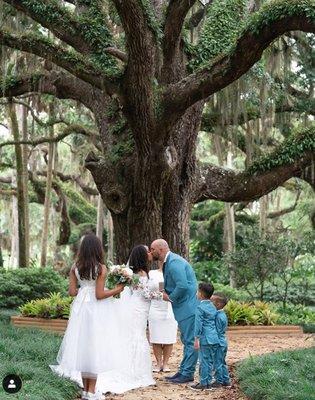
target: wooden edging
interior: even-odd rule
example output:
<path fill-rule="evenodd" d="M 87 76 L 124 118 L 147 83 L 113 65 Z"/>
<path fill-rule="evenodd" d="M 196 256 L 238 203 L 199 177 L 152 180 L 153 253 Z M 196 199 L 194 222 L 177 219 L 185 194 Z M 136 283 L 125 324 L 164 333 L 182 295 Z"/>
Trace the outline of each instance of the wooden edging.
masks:
<path fill-rule="evenodd" d="M 299 335 L 303 334 L 303 330 L 300 326 L 286 325 L 276 325 L 272 326 L 233 326 L 229 327 L 227 333 L 229 337 L 238 336 L 250 336 L 270 334 L 275 335 Z M 34 318 L 19 316 L 11 316 L 11 322 L 14 326 L 19 327 L 32 327 L 50 331 L 59 333 L 63 333 L 66 329 L 68 320 L 60 319 L 54 319 Z"/>
<path fill-rule="evenodd" d="M 68 321 L 69 320 L 59 319 L 52 319 L 38 318 L 34 318 L 19 316 L 12 316 L 11 318 L 11 322 L 14 326 L 19 327 L 32 327 L 59 333 L 63 333 L 66 329 Z"/>
<path fill-rule="evenodd" d="M 302 327 L 293 325 L 284 325 L 262 326 L 257 326 L 233 326 L 229 327 L 227 333 L 229 337 L 234 336 L 246 336 L 263 335 L 267 334 L 276 335 L 300 335 L 304 333 Z"/>

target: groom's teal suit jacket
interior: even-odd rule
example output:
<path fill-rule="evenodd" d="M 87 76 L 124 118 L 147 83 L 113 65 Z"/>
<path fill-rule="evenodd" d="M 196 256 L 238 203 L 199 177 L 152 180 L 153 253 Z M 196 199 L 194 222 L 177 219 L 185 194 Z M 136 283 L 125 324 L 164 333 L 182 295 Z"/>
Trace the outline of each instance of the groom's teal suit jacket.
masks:
<path fill-rule="evenodd" d="M 169 297 L 172 302 L 172 305 L 175 318 L 178 322 L 187 319 L 195 314 L 198 303 L 196 295 L 197 291 L 197 281 L 194 270 L 186 260 L 177 254 L 170 252 L 166 260 L 164 267 L 164 288 Z"/>

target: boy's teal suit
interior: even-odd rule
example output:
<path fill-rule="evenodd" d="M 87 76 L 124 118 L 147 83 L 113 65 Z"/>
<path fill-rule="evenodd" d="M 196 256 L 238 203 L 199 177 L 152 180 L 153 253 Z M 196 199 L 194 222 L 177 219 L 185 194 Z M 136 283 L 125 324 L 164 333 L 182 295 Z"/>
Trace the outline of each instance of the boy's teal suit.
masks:
<path fill-rule="evenodd" d="M 219 340 L 219 346 L 216 353 L 215 362 L 215 378 L 217 383 L 224 384 L 230 384 L 230 379 L 226 362 L 227 347 L 227 342 L 225 334 L 228 326 L 228 320 L 226 315 L 224 311 L 220 310 L 217 314 L 216 319 L 216 326 L 218 334 Z"/>
<path fill-rule="evenodd" d="M 219 340 L 216 328 L 216 320 L 217 312 L 216 308 L 210 300 L 202 300 L 197 308 L 195 319 L 195 330 L 194 334 L 196 338 L 199 338 L 200 348 L 200 384 L 204 386 L 211 384 L 211 375 L 214 364 L 216 352 L 219 345 Z"/>
<path fill-rule="evenodd" d="M 178 323 L 181 334 L 181 340 L 184 346 L 184 355 L 178 372 L 184 377 L 189 378 L 193 378 L 198 357 L 198 352 L 194 350 L 194 332 L 195 314 L 198 303 L 196 296 L 197 290 L 197 280 L 193 269 L 189 263 L 182 257 L 170 251 L 163 267 L 164 281 L 164 288 L 171 301 L 175 318 Z"/>

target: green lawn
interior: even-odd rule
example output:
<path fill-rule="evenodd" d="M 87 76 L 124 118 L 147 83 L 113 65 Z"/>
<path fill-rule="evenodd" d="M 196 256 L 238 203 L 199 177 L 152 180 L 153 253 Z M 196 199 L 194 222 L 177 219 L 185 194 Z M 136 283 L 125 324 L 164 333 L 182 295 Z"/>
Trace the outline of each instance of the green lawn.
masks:
<path fill-rule="evenodd" d="M 236 374 L 244 393 L 252 400 L 315 400 L 315 348 L 291 351 L 287 351 L 265 355 L 258 357 L 252 357 L 241 362 L 237 367 Z"/>
<path fill-rule="evenodd" d="M 48 365 L 56 363 L 55 359 L 61 342 L 61 337 L 59 336 L 33 329 L 21 328 L 13 328 L 9 323 L 8 313 L 0 312 L 0 375 L 1 379 L 0 394 L 0 400 L 71 400 L 75 399 L 78 393 L 78 389 L 76 385 L 65 379 L 60 378 L 51 372 Z M 4 376 L 11 373 L 16 374 L 22 378 L 23 384 L 22 390 L 16 394 L 6 394 L 2 387 L 2 380 Z"/>

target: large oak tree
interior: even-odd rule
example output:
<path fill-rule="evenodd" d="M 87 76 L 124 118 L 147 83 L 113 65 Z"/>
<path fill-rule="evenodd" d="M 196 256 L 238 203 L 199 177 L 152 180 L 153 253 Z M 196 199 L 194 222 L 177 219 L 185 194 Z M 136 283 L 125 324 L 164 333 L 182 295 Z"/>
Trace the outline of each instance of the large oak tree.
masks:
<path fill-rule="evenodd" d="M 210 28 L 205 30 L 197 46 L 190 46 L 185 35 L 185 24 L 198 23 L 198 14 L 187 17 L 197 0 L 74 0 L 70 1 L 46 0 L 5 0 L 3 1 L 49 31 L 49 37 L 42 28 L 35 33 L 13 31 L 5 28 L 0 29 L 0 40 L 3 45 L 39 56 L 38 69 L 28 75 L 2 77 L 2 96 L 10 97 L 35 92 L 51 94 L 61 99 L 72 99 L 80 102 L 92 111 L 98 126 L 102 146 L 100 153 L 87 155 L 86 166 L 90 171 L 105 204 L 112 214 L 115 234 L 116 252 L 119 261 L 125 261 L 130 248 L 136 243 L 149 243 L 152 239 L 162 236 L 167 239 L 173 249 L 187 255 L 190 211 L 194 203 L 209 199 L 214 199 L 229 202 L 251 201 L 271 191 L 293 176 L 308 176 L 314 153 L 314 128 L 309 128 L 284 142 L 276 152 L 262 161 L 257 162 L 241 173 L 213 165 L 200 165 L 196 157 L 196 144 L 205 101 L 244 75 L 262 56 L 263 51 L 278 37 L 290 31 L 315 32 L 315 0 L 284 0 L 268 1 L 257 11 L 249 9 L 247 1 L 234 0 L 240 12 L 230 16 L 233 21 L 230 35 L 224 37 L 227 42 L 213 53 Z M 209 1 L 208 12 L 219 2 Z M 222 21 L 217 20 L 218 30 Z M 202 61 L 198 49 L 202 49 Z M 228 24 L 220 27 L 227 30 Z"/>

